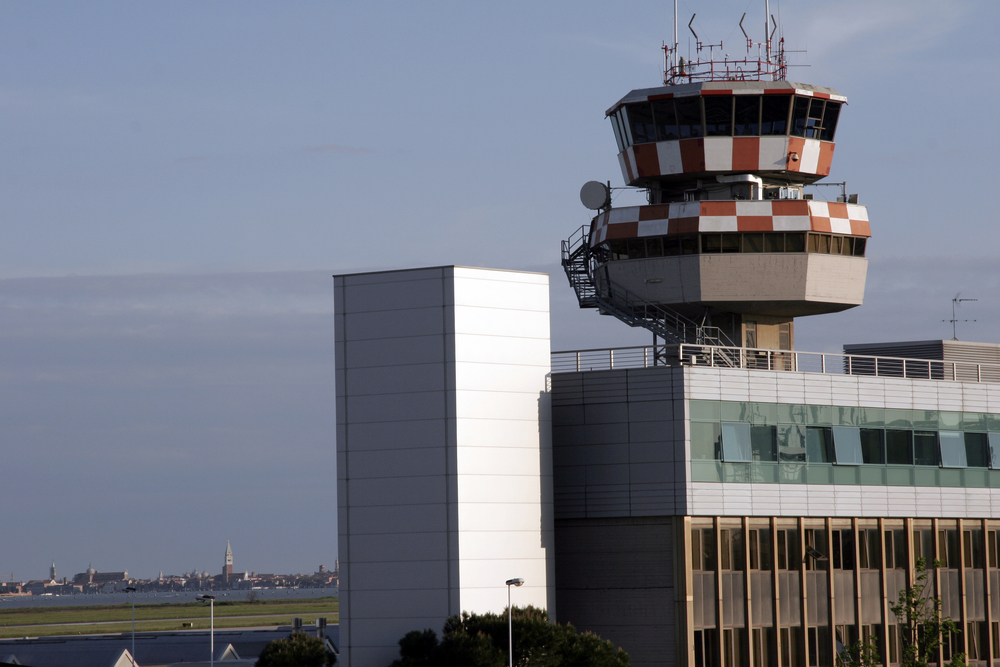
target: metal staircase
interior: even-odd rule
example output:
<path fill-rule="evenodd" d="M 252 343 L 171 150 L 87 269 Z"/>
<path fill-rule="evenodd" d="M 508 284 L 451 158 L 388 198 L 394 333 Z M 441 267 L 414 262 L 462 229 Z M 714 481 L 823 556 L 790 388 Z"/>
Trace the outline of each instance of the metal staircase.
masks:
<path fill-rule="evenodd" d="M 611 315 L 631 326 L 645 328 L 668 343 L 728 347 L 736 347 L 718 327 L 701 324 L 666 306 L 649 302 L 610 281 L 605 273 L 604 280 L 595 280 L 595 274 L 602 270 L 589 244 L 589 226 L 583 226 L 561 244 L 561 262 L 568 279 L 576 294 L 581 308 L 596 308 L 603 314 Z"/>

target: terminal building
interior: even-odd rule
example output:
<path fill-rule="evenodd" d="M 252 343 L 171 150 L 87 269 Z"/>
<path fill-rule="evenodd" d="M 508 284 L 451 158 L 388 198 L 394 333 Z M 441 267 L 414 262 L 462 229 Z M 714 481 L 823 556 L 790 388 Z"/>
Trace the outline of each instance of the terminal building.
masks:
<path fill-rule="evenodd" d="M 339 543 L 341 567 L 341 662 L 352 667 L 386 665 L 398 656 L 397 642 L 408 630 L 439 629 L 450 614 L 505 610 L 508 578 L 525 578 L 512 603 L 546 607 L 552 617 L 622 645 L 635 665 L 833 667 L 842 648 L 860 639 L 875 644 L 886 666 L 900 663 L 904 639 L 890 607 L 914 578 L 918 558 L 941 561 L 930 577 L 933 593 L 964 632 L 944 638 L 938 663 L 964 652 L 970 665 L 1000 664 L 1000 346 L 940 341 L 855 345 L 838 354 L 805 353 L 794 346 L 794 318 L 852 308 L 863 301 L 870 228 L 866 208 L 845 191 L 831 202 L 814 200 L 809 186 L 830 173 L 836 126 L 846 98 L 832 89 L 786 81 L 783 48 L 766 37 L 757 61 L 684 61 L 668 46 L 663 87 L 632 91 L 608 110 L 625 184 L 647 189 L 648 205 L 611 208 L 609 186 L 591 182 L 580 195 L 595 217 L 563 244 L 561 261 L 581 305 L 652 331 L 654 344 L 641 348 L 550 352 L 547 276 L 513 271 L 446 267 L 335 276 Z"/>

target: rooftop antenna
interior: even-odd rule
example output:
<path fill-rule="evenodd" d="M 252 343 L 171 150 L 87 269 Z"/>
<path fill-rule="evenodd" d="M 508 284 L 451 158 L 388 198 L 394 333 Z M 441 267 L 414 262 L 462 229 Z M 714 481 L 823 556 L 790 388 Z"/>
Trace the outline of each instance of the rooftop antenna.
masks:
<path fill-rule="evenodd" d="M 953 336 L 952 340 L 957 340 L 957 321 L 968 322 L 975 322 L 978 321 L 974 319 L 970 320 L 967 319 L 961 320 L 956 319 L 956 307 L 960 305 L 961 302 L 974 301 L 978 301 L 978 299 L 964 298 L 960 298 L 960 293 L 957 293 L 955 297 L 952 300 L 952 306 L 953 316 L 951 320 L 941 320 L 944 322 L 950 322 L 953 326 Z"/>
<path fill-rule="evenodd" d="M 770 15 L 769 6 L 769 0 L 765 0 L 765 31 L 764 29 L 765 45 L 766 61 L 769 65 L 771 61 L 771 41 L 769 33 L 769 26 L 768 19 Z"/>
<path fill-rule="evenodd" d="M 744 27 L 745 11 L 739 23 L 739 27 L 745 39 L 745 54 L 734 54 L 732 58 L 721 40 L 718 44 L 703 43 L 692 25 L 697 14 L 693 14 L 687 26 L 695 41 L 695 52 L 686 58 L 679 55 L 678 31 L 679 27 L 677 0 L 674 1 L 673 43 L 663 43 L 664 59 L 663 83 L 668 86 L 713 81 L 785 81 L 788 66 L 785 57 L 784 38 L 780 37 L 776 40 L 775 35 L 778 31 L 778 22 L 770 12 L 769 0 L 765 0 L 765 30 L 760 42 L 755 42 Z M 719 49 L 721 56 L 715 56 L 715 49 Z"/>

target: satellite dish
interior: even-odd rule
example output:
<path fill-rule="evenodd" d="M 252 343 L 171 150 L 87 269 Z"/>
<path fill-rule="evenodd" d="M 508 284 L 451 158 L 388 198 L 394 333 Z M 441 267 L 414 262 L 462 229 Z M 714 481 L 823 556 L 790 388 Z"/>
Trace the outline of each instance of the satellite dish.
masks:
<path fill-rule="evenodd" d="M 610 207 L 611 200 L 610 195 L 610 188 L 606 184 L 595 181 L 589 181 L 582 186 L 580 193 L 581 201 L 586 208 L 593 210 L 598 210 Z"/>

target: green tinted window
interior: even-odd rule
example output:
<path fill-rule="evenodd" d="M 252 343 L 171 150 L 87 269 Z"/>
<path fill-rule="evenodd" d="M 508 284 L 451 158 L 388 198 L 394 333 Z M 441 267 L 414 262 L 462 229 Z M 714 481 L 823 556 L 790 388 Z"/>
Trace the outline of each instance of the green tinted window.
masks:
<path fill-rule="evenodd" d="M 715 460 L 719 458 L 721 439 L 721 428 L 719 423 L 690 422 L 691 444 L 691 458 L 698 460 Z"/>

